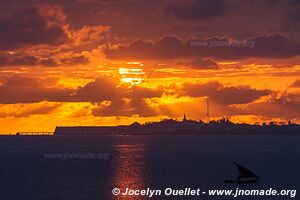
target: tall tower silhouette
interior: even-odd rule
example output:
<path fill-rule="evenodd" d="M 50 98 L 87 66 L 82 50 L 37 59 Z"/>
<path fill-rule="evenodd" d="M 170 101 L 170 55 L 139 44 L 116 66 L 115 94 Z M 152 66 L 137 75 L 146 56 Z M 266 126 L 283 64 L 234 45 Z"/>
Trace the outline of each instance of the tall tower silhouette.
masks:
<path fill-rule="evenodd" d="M 206 101 L 207 105 L 207 122 L 211 121 L 210 120 L 209 109 L 209 97 L 207 97 L 207 103 Z"/>

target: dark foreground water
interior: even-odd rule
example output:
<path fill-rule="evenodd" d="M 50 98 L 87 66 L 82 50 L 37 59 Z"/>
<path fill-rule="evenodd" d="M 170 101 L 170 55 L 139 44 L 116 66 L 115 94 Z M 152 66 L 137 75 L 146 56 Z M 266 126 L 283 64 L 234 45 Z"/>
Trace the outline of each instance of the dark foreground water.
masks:
<path fill-rule="evenodd" d="M 237 188 L 244 189 L 279 189 L 300 190 L 300 136 L 294 136 L 76 136 L 42 137 L 0 137 L 0 199 L 7 200 L 85 200 L 118 199 L 150 199 L 147 197 L 113 196 L 111 190 L 116 187 L 122 190 L 126 188 L 139 189 L 164 189 L 170 187 L 176 189 L 191 188 L 195 189 L 199 188 L 203 191 L 210 189 L 233 189 Z M 225 184 L 224 179 L 235 178 L 237 171 L 231 161 L 236 161 L 244 165 L 262 177 L 259 182 L 251 185 Z M 292 199 L 288 196 L 256 197 L 220 197 L 205 195 L 196 197 L 186 196 L 177 196 L 167 197 L 163 195 L 151 199 L 264 199 Z M 300 194 L 297 194 L 294 199 L 300 199 Z"/>

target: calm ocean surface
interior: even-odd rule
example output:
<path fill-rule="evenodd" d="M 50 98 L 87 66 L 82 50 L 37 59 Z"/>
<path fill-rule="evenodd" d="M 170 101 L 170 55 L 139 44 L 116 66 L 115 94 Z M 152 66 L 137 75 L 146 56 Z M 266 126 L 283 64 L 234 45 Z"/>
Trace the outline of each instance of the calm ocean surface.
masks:
<path fill-rule="evenodd" d="M 252 189 L 297 189 L 300 193 L 300 136 L 77 136 L 35 137 L 29 136 L 17 137 L 1 136 L 0 141 L 0 200 L 86 200 L 119 199 L 151 199 L 144 197 L 118 197 L 111 194 L 112 189 L 116 187 L 121 188 L 144 189 L 149 188 L 163 190 L 168 187 L 179 189 L 189 188 L 206 190 L 211 189 L 233 189 L 237 188 Z M 250 169 L 262 178 L 258 183 L 249 185 L 225 184 L 224 179 L 236 178 L 237 170 L 231 161 L 236 161 Z M 236 199 L 293 199 L 288 196 L 283 197 L 241 197 Z M 206 196 L 200 196 L 194 199 L 234 199 L 230 197 L 212 197 Z M 193 199 L 192 197 L 170 197 L 160 196 L 152 199 Z M 60 154 L 70 157 L 56 158 Z M 99 157 L 87 157 L 93 153 Z M 299 193 L 294 199 L 300 199 Z"/>

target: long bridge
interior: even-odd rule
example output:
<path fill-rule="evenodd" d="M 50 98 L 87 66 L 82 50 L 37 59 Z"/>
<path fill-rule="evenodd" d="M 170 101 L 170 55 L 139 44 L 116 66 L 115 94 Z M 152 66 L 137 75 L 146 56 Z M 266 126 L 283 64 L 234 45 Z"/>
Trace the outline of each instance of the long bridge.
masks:
<path fill-rule="evenodd" d="M 17 132 L 16 135 L 19 136 L 51 136 L 55 134 L 52 132 Z"/>

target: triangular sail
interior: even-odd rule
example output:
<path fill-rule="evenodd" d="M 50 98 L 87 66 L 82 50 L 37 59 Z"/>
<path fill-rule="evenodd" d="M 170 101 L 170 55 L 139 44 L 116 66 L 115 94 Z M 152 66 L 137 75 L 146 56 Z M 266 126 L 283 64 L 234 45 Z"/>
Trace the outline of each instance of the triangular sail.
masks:
<path fill-rule="evenodd" d="M 237 166 L 238 170 L 238 178 L 258 178 L 258 176 L 246 168 L 237 163 L 234 164 Z"/>

